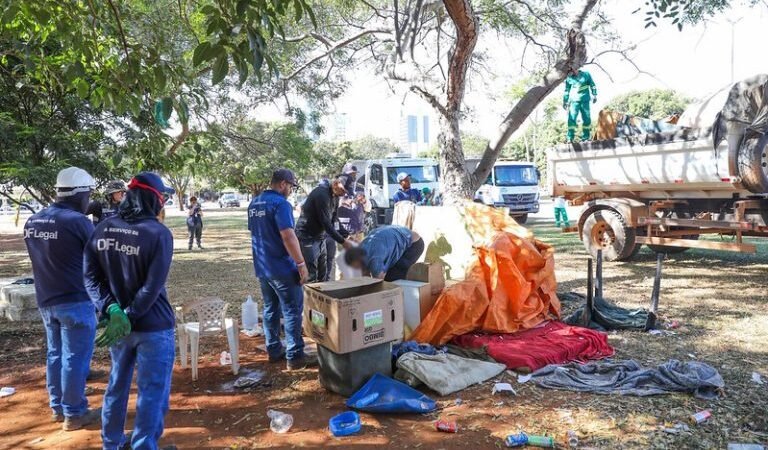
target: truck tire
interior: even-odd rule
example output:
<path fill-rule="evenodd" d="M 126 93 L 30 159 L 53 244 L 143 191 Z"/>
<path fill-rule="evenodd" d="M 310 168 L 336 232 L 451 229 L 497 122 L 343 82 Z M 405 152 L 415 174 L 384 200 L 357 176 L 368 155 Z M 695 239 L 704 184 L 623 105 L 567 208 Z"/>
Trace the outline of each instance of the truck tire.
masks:
<path fill-rule="evenodd" d="M 629 227 L 623 217 L 617 211 L 610 209 L 601 209 L 590 214 L 585 221 L 582 230 L 582 241 L 588 253 L 596 258 L 598 250 L 602 249 L 603 261 L 622 261 L 629 260 L 636 252 L 636 232 L 634 228 Z"/>
<path fill-rule="evenodd" d="M 765 145 L 768 144 L 768 134 L 760 136 L 748 135 L 743 139 L 738 151 L 737 162 L 738 173 L 745 188 L 754 193 L 760 194 L 768 192 L 768 150 Z"/>
<path fill-rule="evenodd" d="M 521 225 L 526 223 L 528 219 L 528 214 L 524 214 L 522 215 L 516 216 L 512 216 L 518 224 L 522 224 Z"/>

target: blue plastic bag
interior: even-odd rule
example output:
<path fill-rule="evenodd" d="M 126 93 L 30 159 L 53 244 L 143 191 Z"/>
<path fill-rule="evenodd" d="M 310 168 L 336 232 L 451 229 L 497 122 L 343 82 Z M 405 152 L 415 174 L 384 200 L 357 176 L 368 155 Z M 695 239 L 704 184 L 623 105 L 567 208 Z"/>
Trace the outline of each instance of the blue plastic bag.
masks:
<path fill-rule="evenodd" d="M 400 382 L 377 373 L 361 388 L 347 400 L 346 405 L 351 408 L 372 413 L 427 413 L 436 409 L 436 402 L 418 391 Z"/>
<path fill-rule="evenodd" d="M 360 417 L 355 411 L 345 411 L 333 417 L 329 420 L 329 428 L 333 435 L 337 437 L 349 436 L 360 431 L 361 427 Z"/>

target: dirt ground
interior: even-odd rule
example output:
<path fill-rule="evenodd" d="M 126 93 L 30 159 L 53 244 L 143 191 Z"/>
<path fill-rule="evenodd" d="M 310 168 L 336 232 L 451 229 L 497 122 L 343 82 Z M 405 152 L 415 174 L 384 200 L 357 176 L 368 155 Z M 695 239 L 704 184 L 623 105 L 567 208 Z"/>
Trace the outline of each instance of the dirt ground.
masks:
<path fill-rule="evenodd" d="M 554 436 L 563 449 L 567 429 L 578 432 L 581 448 L 618 449 L 725 449 L 729 442 L 768 443 L 768 247 L 760 242 L 758 255 L 741 255 L 709 251 L 692 251 L 666 259 L 660 311 L 665 320 L 678 320 L 682 325 L 672 335 L 658 336 L 635 332 L 609 333 L 609 342 L 616 348 L 616 359 L 633 358 L 646 365 L 656 365 L 671 359 L 703 361 L 717 368 L 727 382 L 722 398 L 708 403 L 683 394 L 640 398 L 596 395 L 538 389 L 530 383 L 520 384 L 507 372 L 497 379 L 510 382 L 518 393 L 512 397 L 491 396 L 492 380 L 445 398 L 426 390 L 442 406 L 438 412 L 424 416 L 362 415 L 364 429 L 354 437 L 334 438 L 328 430 L 328 419 L 345 408 L 344 399 L 321 388 L 314 369 L 287 373 L 282 366 L 268 363 L 265 354 L 256 348 L 264 339 L 241 336 L 241 364 L 243 369 L 264 371 L 264 386 L 240 393 L 225 385 L 236 377 L 218 361 L 218 354 L 227 348 L 225 338 L 202 340 L 200 379 L 192 383 L 190 372 L 175 366 L 171 401 L 162 444 L 187 449 L 306 448 L 332 447 L 350 449 L 399 448 L 421 449 L 502 448 L 504 435 L 520 431 Z M 50 421 L 45 388 L 45 335 L 40 323 L 13 323 L 0 320 L 0 386 L 14 386 L 18 393 L 0 400 L 0 449 L 100 449 L 99 427 L 66 433 Z M 168 286 L 170 296 L 175 306 L 199 297 L 218 296 L 229 302 L 232 315 L 239 316 L 240 304 L 249 293 L 260 297 L 253 270 L 243 209 L 228 212 L 212 211 L 207 215 L 203 251 L 187 251 L 182 217 L 169 217 L 167 224 L 174 230 L 176 252 Z M 635 262 L 605 264 L 605 296 L 624 307 L 648 307 L 655 264 L 655 256 L 645 248 Z M 585 292 L 585 254 L 576 236 L 558 233 L 549 218 L 533 217 L 530 225 L 539 238 L 556 246 L 559 291 Z M 6 227 L 0 231 L 0 278 L 29 274 L 29 263 L 19 233 Z M 271 433 L 265 412 L 269 407 L 294 414 L 294 428 L 284 436 Z M 703 408 L 712 410 L 712 419 L 677 435 L 663 431 Z M 458 422 L 458 435 L 435 432 L 433 422 L 439 417 Z M 94 389 L 88 399 L 94 407 L 100 406 L 107 377 L 88 384 Z M 109 370 L 109 358 L 105 350 L 95 352 L 94 367 Z M 751 380 L 753 372 L 761 373 L 767 384 L 759 385 Z M 579 305 L 564 304 L 564 314 Z M 133 412 L 134 396 L 128 409 Z"/>

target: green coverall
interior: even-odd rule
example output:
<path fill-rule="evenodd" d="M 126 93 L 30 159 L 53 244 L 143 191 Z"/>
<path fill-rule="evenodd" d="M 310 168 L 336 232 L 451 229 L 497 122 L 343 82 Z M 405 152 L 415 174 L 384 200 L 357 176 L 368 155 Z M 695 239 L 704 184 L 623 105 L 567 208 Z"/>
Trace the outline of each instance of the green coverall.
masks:
<path fill-rule="evenodd" d="M 568 110 L 567 131 L 567 141 L 573 142 L 577 126 L 577 119 L 579 114 L 581 114 L 582 120 L 582 130 L 581 141 L 591 140 L 591 124 L 590 99 L 594 103 L 596 99 L 597 92 L 595 84 L 590 74 L 585 71 L 579 71 L 576 75 L 569 75 L 565 82 L 565 91 L 563 99 L 563 107 Z"/>

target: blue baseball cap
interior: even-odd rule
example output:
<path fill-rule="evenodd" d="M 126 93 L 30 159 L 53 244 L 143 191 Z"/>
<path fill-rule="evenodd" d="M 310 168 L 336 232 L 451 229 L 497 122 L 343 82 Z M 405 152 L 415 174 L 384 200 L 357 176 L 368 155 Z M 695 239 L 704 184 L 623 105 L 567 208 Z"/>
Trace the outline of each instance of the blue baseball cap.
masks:
<path fill-rule="evenodd" d="M 136 188 L 145 189 L 154 192 L 160 200 L 161 204 L 164 204 L 165 200 L 164 194 L 173 194 L 175 191 L 171 188 L 166 186 L 159 175 L 151 172 L 141 172 L 132 178 L 128 184 L 128 189 L 132 189 Z"/>

